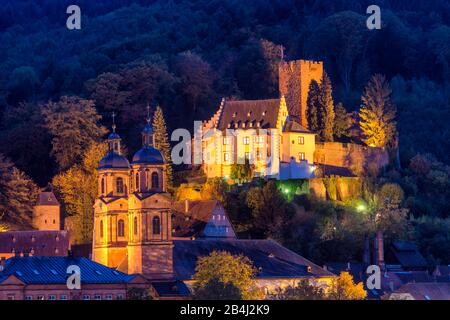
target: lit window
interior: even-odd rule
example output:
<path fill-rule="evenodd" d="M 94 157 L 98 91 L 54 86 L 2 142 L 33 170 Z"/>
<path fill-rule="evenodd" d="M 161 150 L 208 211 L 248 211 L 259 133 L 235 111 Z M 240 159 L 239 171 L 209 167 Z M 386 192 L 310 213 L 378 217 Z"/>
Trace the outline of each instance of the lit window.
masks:
<path fill-rule="evenodd" d="M 223 145 L 229 145 L 230 144 L 230 140 L 229 137 L 224 137 L 223 140 Z"/>
<path fill-rule="evenodd" d="M 250 138 L 248 137 L 244 137 L 243 140 L 243 144 L 245 145 L 249 145 L 250 141 Z"/>
<path fill-rule="evenodd" d="M 255 136 L 255 142 L 258 143 L 263 143 L 264 141 L 264 136 L 262 135 L 259 135 Z"/>
<path fill-rule="evenodd" d="M 224 153 L 224 161 L 229 161 L 229 153 L 225 152 L 227 153 Z"/>
<path fill-rule="evenodd" d="M 305 153 L 304 152 L 300 152 L 299 155 L 299 159 L 300 161 L 304 161 L 305 159 Z"/>
<path fill-rule="evenodd" d="M 250 161 L 251 157 L 251 153 L 249 152 L 245 152 L 245 159 Z"/>
<path fill-rule="evenodd" d="M 304 137 L 303 136 L 299 136 L 298 139 L 298 144 L 304 145 Z"/>

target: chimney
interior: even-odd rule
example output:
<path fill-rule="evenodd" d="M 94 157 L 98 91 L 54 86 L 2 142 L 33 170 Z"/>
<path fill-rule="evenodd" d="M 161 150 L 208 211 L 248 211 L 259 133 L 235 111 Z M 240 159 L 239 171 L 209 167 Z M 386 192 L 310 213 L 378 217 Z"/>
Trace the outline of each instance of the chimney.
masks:
<path fill-rule="evenodd" d="M 185 199 L 185 213 L 188 213 L 189 212 L 189 208 L 190 202 L 189 204 L 189 199 Z"/>
<path fill-rule="evenodd" d="M 384 270 L 385 265 L 384 258 L 384 248 L 383 233 L 382 231 L 378 231 L 374 242 L 374 246 L 375 252 L 374 251 L 375 259 L 375 263 L 379 266 L 381 270 Z"/>

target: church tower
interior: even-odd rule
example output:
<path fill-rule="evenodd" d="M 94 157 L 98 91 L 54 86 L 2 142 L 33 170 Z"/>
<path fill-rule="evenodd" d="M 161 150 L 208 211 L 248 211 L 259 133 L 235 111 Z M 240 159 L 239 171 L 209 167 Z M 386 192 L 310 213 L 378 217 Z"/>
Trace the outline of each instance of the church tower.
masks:
<path fill-rule="evenodd" d="M 173 274 L 173 243 L 171 237 L 171 214 L 172 202 L 170 196 L 166 191 L 166 185 L 165 176 L 166 164 L 162 153 L 154 147 L 154 132 L 148 115 L 146 124 L 142 132 L 142 147 L 133 157 L 131 164 L 131 192 L 129 199 L 128 222 L 130 226 L 128 246 L 128 273 L 139 273 L 153 279 L 171 278 Z"/>
<path fill-rule="evenodd" d="M 129 179 L 130 175 L 130 165 L 128 161 L 121 153 L 121 138 L 116 132 L 116 127 L 114 121 L 114 113 L 112 131 L 107 140 L 108 146 L 108 152 L 106 156 L 100 160 L 98 168 L 98 196 L 94 206 L 93 258 L 93 260 L 110 267 L 118 267 L 126 259 L 128 231 L 128 195 L 130 183 Z"/>

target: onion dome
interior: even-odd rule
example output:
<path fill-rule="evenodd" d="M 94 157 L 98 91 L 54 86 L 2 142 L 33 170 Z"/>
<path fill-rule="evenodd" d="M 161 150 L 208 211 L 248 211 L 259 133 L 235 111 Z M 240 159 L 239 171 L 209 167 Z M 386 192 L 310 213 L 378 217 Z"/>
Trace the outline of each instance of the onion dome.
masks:
<path fill-rule="evenodd" d="M 113 112 L 113 124 L 112 128 L 113 130 L 108 137 L 107 141 L 108 145 L 108 151 L 107 155 L 100 160 L 98 167 L 98 169 L 129 169 L 130 167 L 129 161 L 121 154 L 121 150 L 120 146 L 121 140 L 120 136 L 115 132 L 116 127 L 114 121 L 115 115 Z"/>

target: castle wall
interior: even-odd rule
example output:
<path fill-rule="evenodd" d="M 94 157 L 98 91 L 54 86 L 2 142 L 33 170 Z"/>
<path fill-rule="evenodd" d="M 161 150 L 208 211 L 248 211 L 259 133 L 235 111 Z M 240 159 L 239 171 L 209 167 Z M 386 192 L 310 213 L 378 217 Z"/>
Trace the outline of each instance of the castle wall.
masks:
<path fill-rule="evenodd" d="M 60 207 L 59 205 L 36 205 L 33 209 L 33 227 L 38 230 L 61 230 Z"/>
<path fill-rule="evenodd" d="M 389 164 L 389 158 L 388 153 L 380 148 L 367 147 L 362 145 L 349 143 L 329 142 L 325 142 L 323 143 L 316 143 L 314 155 L 314 163 L 328 166 L 348 168 L 353 174 L 358 176 L 369 171 L 370 174 L 374 174 Z"/>

